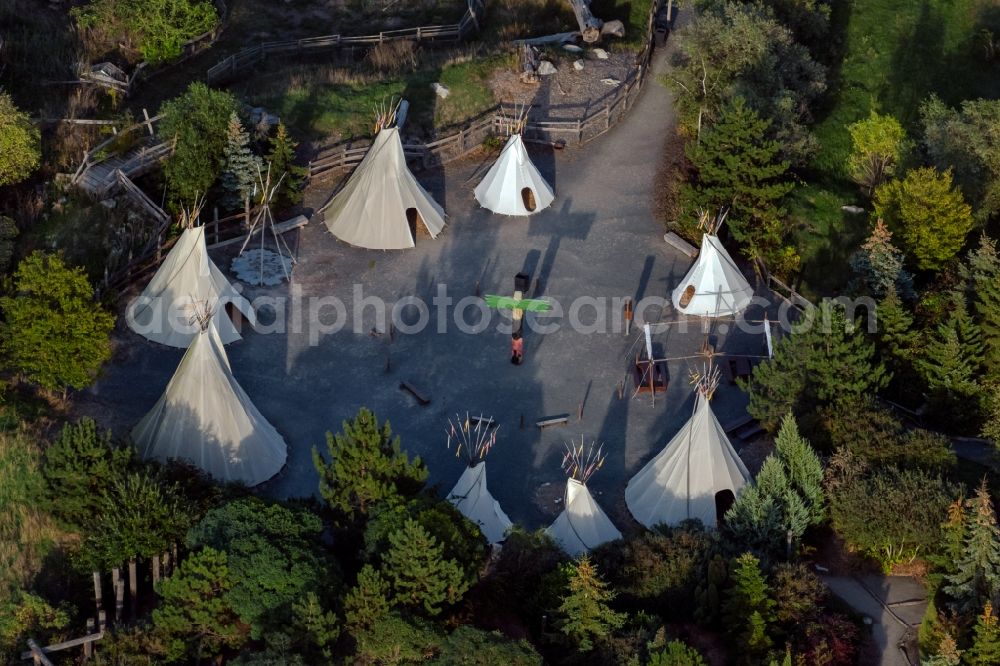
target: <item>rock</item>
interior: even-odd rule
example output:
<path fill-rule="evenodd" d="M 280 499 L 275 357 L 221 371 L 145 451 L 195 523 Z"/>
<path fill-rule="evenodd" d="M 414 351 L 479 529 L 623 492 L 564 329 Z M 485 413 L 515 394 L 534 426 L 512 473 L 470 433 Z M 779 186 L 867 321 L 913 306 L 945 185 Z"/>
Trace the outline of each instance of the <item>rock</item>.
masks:
<path fill-rule="evenodd" d="M 614 20 L 604 23 L 601 29 L 601 36 L 611 36 L 621 38 L 625 36 L 625 31 L 624 24 L 619 20 Z"/>
<path fill-rule="evenodd" d="M 594 48 L 591 52 L 595 57 L 601 60 L 605 60 L 609 59 L 609 55 L 607 51 L 601 48 Z"/>
<path fill-rule="evenodd" d="M 553 75 L 557 73 L 557 68 L 549 61 L 542 60 L 540 63 L 537 71 L 538 75 L 543 76 Z"/>
<path fill-rule="evenodd" d="M 563 49 L 569 52 L 574 53 L 580 53 L 584 50 L 582 48 L 574 44 L 563 44 Z"/>
<path fill-rule="evenodd" d="M 847 213 L 854 215 L 861 214 L 865 212 L 864 208 L 854 205 L 845 205 L 841 207 L 841 210 Z"/>
<path fill-rule="evenodd" d="M 445 100 L 450 94 L 450 90 L 445 86 L 437 82 L 433 82 L 431 86 L 437 96 Z"/>
<path fill-rule="evenodd" d="M 613 86 L 617 86 L 621 84 L 620 80 L 613 78 L 604 78 L 600 81 L 607 85 Z"/>
<path fill-rule="evenodd" d="M 583 60 L 576 60 L 573 64 L 574 69 L 578 71 L 582 71 L 584 68 L 584 64 Z"/>
<path fill-rule="evenodd" d="M 102 206 L 108 209 L 114 209 L 117 205 L 117 201 L 114 199 L 106 199 L 99 202 Z"/>

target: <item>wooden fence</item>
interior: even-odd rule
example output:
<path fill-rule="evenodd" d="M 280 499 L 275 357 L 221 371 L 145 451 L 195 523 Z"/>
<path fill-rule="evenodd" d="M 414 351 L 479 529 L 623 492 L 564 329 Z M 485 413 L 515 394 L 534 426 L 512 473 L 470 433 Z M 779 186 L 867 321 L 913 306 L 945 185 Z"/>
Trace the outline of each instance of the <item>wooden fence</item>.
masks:
<path fill-rule="evenodd" d="M 574 119 L 561 118 L 557 119 L 533 117 L 529 108 L 523 135 L 526 141 L 567 145 L 582 145 L 605 133 L 622 119 L 634 103 L 648 75 L 655 39 L 653 28 L 656 15 L 662 6 L 662 0 L 657 0 L 651 9 L 648 22 L 646 43 L 625 78 L 615 91 L 601 101 L 581 107 L 582 115 Z M 500 104 L 465 124 L 449 135 L 426 144 L 403 144 L 406 157 L 422 168 L 444 164 L 464 156 L 481 146 L 485 138 L 501 133 L 504 127 L 510 125 L 514 115 L 514 105 Z M 331 171 L 352 168 L 362 161 L 371 140 L 354 138 L 322 149 L 308 165 L 307 176 L 313 178 Z"/>
<path fill-rule="evenodd" d="M 293 40 L 264 42 L 244 49 L 222 60 L 207 70 L 206 81 L 210 86 L 235 77 L 244 70 L 265 61 L 270 57 L 302 56 L 356 46 L 369 46 L 397 40 L 434 41 L 459 41 L 479 28 L 480 21 L 485 11 L 485 0 L 468 0 L 466 12 L 457 24 L 425 26 L 380 32 L 376 34 L 356 36 L 347 36 L 338 34 Z"/>
<path fill-rule="evenodd" d="M 125 128 L 120 132 L 116 132 L 110 137 L 83 153 L 82 159 L 80 164 L 70 179 L 70 184 L 76 184 L 87 170 L 91 167 L 110 158 L 113 154 L 103 152 L 117 141 L 121 141 L 124 136 L 136 132 L 140 132 L 144 127 L 148 132 L 149 136 L 155 136 L 154 124 L 163 118 L 162 114 L 153 117 L 149 116 L 147 110 L 143 109 L 144 120 L 130 127 Z"/>
<path fill-rule="evenodd" d="M 783 299 L 803 313 L 816 308 L 816 305 L 802 295 L 796 290 L 781 280 L 770 273 L 763 260 L 759 258 L 753 261 L 757 272 L 764 280 L 766 286 Z"/>

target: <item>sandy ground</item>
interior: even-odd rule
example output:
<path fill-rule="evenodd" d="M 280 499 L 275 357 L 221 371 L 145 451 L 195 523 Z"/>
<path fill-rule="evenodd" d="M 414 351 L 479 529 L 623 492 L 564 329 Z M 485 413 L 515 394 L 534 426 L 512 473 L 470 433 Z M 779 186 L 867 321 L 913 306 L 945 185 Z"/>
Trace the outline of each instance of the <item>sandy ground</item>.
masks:
<path fill-rule="evenodd" d="M 429 301 L 442 283 L 456 302 L 476 292 L 510 294 L 514 274 L 526 268 L 539 283 L 536 295 L 568 305 L 577 297 L 669 296 L 692 262 L 662 241 L 663 226 L 653 213 L 655 172 L 673 119 L 669 93 L 652 78 L 626 121 L 582 150 L 536 151 L 531 155 L 558 195 L 551 208 L 528 219 L 498 217 L 477 206 L 472 190 L 489 165 L 468 161 L 417 176 L 449 213 L 449 225 L 438 239 L 420 238 L 415 249 L 399 252 L 368 251 L 347 246 L 329 235 L 318 214 L 292 243 L 298 258 L 292 286 L 304 296 L 337 296 L 347 304 L 347 326 L 340 332 L 322 335 L 312 345 L 307 327 L 282 334 L 250 333 L 227 349 L 236 377 L 258 407 L 285 437 L 289 447 L 288 466 L 260 490 L 279 497 L 315 494 L 318 482 L 309 451 L 365 405 L 390 422 L 407 451 L 427 461 L 431 481 L 446 492 L 461 472 L 463 463 L 444 447 L 447 418 L 468 412 L 492 415 L 500 424 L 498 443 L 489 459 L 489 487 L 511 518 L 533 529 L 552 520 L 543 499 L 565 482 L 559 464 L 565 441 L 582 436 L 604 443 L 608 461 L 589 483 L 599 502 L 623 529 L 629 521 L 622 496 L 626 481 L 665 444 L 689 416 L 694 400 L 686 372 L 702 363 L 698 358 L 670 362 L 668 392 L 653 405 L 648 397 L 618 399 L 617 384 L 627 378 L 628 354 L 641 343 L 639 334 L 576 332 L 566 325 L 552 334 L 526 333 L 526 364 L 514 367 L 509 360 L 510 335 L 496 330 L 497 316 L 482 334 L 462 333 L 451 322 L 446 333 L 436 333 L 434 308 L 429 329 L 414 335 L 370 336 L 375 323 L 372 308 L 366 309 L 354 334 L 353 288 L 392 302 L 410 295 Z M 177 366 L 182 351 L 157 346 L 125 330 L 120 341 L 121 352 L 93 388 L 81 397 L 80 407 L 123 434 L 155 403 Z M 689 357 L 697 353 L 705 338 L 697 321 L 684 333 L 675 326 L 653 338 L 657 355 Z M 717 323 L 713 331 L 724 353 L 765 354 L 764 336 L 728 330 L 732 324 Z M 723 426 L 745 418 L 746 396 L 724 380 L 712 404 Z M 569 425 L 539 430 L 532 424 L 541 417 L 570 413 Z M 423 407 L 398 386 L 406 379 L 433 398 Z M 289 284 L 273 289 L 247 289 L 247 295 L 288 296 Z M 677 314 L 647 311 L 648 320 L 677 321 Z M 584 308 L 580 319 L 594 322 L 593 309 Z M 332 322 L 333 310 L 327 307 L 319 318 Z M 217 263 L 227 270 L 229 257 L 217 256 Z M 619 312 L 608 307 L 610 320 L 619 321 Z M 760 309 L 748 312 L 747 319 L 760 319 Z M 475 321 L 474 308 L 468 308 L 468 321 Z"/>

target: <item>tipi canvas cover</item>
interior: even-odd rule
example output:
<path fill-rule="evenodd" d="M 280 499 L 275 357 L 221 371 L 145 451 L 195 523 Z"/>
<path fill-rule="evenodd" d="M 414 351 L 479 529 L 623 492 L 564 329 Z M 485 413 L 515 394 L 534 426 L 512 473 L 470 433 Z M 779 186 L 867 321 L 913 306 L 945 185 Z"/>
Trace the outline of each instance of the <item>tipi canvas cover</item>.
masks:
<path fill-rule="evenodd" d="M 750 476 L 745 466 L 732 446 L 710 407 L 710 403 L 699 394 L 693 415 L 662 451 L 647 463 L 628 483 L 625 492 L 626 504 L 637 521 L 650 528 L 658 524 L 676 525 L 686 519 L 700 519 L 705 526 L 714 527 L 717 521 L 715 496 L 719 492 L 730 489 L 735 497 L 748 482 Z"/>
<path fill-rule="evenodd" d="M 237 292 L 208 256 L 203 226 L 184 230 L 143 292 L 131 305 L 128 311 L 127 322 L 132 330 L 152 341 L 174 347 L 187 348 L 198 334 L 197 316 L 205 311 L 219 313 L 210 319 L 224 345 L 242 338 L 223 309 L 226 302 L 231 302 L 254 325 L 256 316 L 249 302 Z"/>
<path fill-rule="evenodd" d="M 748 306 L 753 296 L 753 290 L 717 237 L 713 234 L 705 233 L 702 238 L 701 250 L 694 264 L 676 289 L 672 292 L 672 301 L 675 308 L 685 314 L 709 317 L 719 317 L 737 314 Z"/>
<path fill-rule="evenodd" d="M 500 506 L 487 489 L 486 466 L 485 461 L 472 466 L 467 466 L 447 498 L 465 517 L 479 526 L 483 534 L 492 545 L 503 541 L 512 523 Z"/>
<path fill-rule="evenodd" d="M 227 482 L 238 481 L 252 486 L 269 479 L 283 467 L 287 456 L 287 445 L 274 427 L 263 417 L 234 378 L 224 348 L 214 327 L 208 326 L 190 345 L 161 398 L 131 432 L 140 456 L 162 460 L 175 458 L 188 460 L 218 480 Z"/>
<path fill-rule="evenodd" d="M 546 531 L 570 556 L 575 557 L 592 549 L 606 542 L 621 538 L 621 534 L 596 502 L 585 484 L 574 478 L 568 478 L 564 500 L 564 510 Z"/>
<path fill-rule="evenodd" d="M 445 226 L 443 210 L 419 184 L 407 166 L 398 127 L 381 129 L 364 158 L 325 212 L 324 221 L 331 233 L 338 238 L 354 246 L 372 249 L 403 249 L 415 247 L 414 237 L 410 227 L 410 220 L 422 221 L 431 237 L 436 237 Z"/>
<path fill-rule="evenodd" d="M 475 196 L 480 205 L 495 213 L 515 216 L 527 216 L 547 208 L 553 201 L 555 195 L 532 162 L 523 143 L 520 133 L 515 133 L 509 139 L 499 157 L 475 190 Z"/>

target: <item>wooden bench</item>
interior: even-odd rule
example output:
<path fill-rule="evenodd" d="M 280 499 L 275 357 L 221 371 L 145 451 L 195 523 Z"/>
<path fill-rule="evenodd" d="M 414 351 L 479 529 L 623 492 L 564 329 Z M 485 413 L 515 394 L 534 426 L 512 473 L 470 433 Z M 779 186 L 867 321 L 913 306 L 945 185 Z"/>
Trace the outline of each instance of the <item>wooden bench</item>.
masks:
<path fill-rule="evenodd" d="M 431 402 L 431 399 L 407 381 L 401 381 L 399 387 L 404 390 L 412 394 L 416 399 L 420 405 L 425 406 Z"/>
<path fill-rule="evenodd" d="M 665 362 L 661 361 L 657 361 L 653 363 L 653 371 L 652 383 L 650 382 L 649 369 L 650 361 L 642 359 L 636 359 L 633 370 L 634 383 L 638 393 L 647 393 L 654 392 L 654 394 L 665 393 L 667 389 L 668 385 L 666 374 Z"/>
<path fill-rule="evenodd" d="M 730 384 L 736 384 L 737 379 L 747 379 L 750 377 L 752 368 L 748 359 L 744 357 L 732 357 L 727 359 L 726 366 Z"/>
<path fill-rule="evenodd" d="M 566 425 L 570 416 L 566 414 L 547 417 L 544 417 L 536 422 L 536 425 L 540 430 L 550 426 L 559 425 Z"/>
<path fill-rule="evenodd" d="M 491 417 L 474 416 L 470 416 L 469 419 L 470 425 L 475 425 L 480 424 L 488 428 L 494 426 L 494 419 Z"/>
<path fill-rule="evenodd" d="M 699 250 L 673 232 L 666 232 L 663 237 L 664 241 L 690 258 L 695 258 L 698 254 Z"/>

